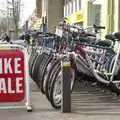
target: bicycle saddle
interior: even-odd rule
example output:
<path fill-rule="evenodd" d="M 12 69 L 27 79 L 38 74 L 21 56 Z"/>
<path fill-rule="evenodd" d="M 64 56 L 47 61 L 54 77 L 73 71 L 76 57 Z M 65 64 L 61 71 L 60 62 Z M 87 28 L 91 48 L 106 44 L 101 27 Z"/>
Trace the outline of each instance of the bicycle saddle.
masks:
<path fill-rule="evenodd" d="M 117 39 L 117 41 L 120 41 L 120 32 L 118 32 L 114 33 L 114 34 Z"/>
<path fill-rule="evenodd" d="M 105 38 L 113 41 L 114 43 L 116 40 L 116 39 L 115 35 L 111 34 L 109 34 L 105 36 Z"/>
<path fill-rule="evenodd" d="M 89 42 L 89 43 L 94 44 L 96 40 L 96 39 L 97 38 L 93 37 L 88 36 L 87 39 Z"/>
<path fill-rule="evenodd" d="M 99 41 L 95 44 L 103 47 L 110 47 L 112 45 L 111 41 L 107 40 L 101 40 Z"/>

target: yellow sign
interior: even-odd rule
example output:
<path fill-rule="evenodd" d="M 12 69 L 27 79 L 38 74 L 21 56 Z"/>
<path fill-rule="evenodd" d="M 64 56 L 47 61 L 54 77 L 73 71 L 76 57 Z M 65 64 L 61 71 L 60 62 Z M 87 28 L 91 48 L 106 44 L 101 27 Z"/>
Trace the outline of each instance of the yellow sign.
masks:
<path fill-rule="evenodd" d="M 78 11 L 74 13 L 74 23 L 84 22 L 83 21 L 83 13 L 80 11 Z"/>
<path fill-rule="evenodd" d="M 67 24 L 76 23 L 83 22 L 83 15 L 82 11 L 78 11 L 74 13 L 69 16 L 66 16 L 66 20 Z"/>
<path fill-rule="evenodd" d="M 71 23 L 71 16 L 66 16 L 66 23 L 69 24 Z"/>

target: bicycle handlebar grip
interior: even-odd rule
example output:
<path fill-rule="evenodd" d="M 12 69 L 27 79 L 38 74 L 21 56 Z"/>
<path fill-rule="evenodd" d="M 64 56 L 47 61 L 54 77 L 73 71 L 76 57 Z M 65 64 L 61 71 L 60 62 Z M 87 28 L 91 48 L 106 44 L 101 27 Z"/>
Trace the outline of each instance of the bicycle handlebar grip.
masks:
<path fill-rule="evenodd" d="M 98 26 L 94 24 L 94 26 L 93 24 L 94 28 L 99 29 L 105 29 L 105 26 Z"/>
<path fill-rule="evenodd" d="M 91 33 L 85 33 L 86 36 L 89 36 L 96 37 L 96 35 Z"/>
<path fill-rule="evenodd" d="M 35 35 L 43 34 L 43 32 L 41 32 L 37 31 Z"/>
<path fill-rule="evenodd" d="M 79 30 L 82 30 L 82 27 L 77 26 L 73 25 L 69 26 L 71 27 Z"/>

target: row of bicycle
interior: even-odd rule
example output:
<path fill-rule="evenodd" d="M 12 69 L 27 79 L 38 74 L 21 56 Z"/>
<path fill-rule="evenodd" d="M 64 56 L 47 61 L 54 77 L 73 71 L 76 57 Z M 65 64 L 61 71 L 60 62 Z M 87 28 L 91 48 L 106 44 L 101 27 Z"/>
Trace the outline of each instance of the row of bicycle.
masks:
<path fill-rule="evenodd" d="M 112 91 L 117 93 L 118 95 L 120 92 L 120 74 L 119 76 L 120 68 L 120 56 L 119 58 L 120 50 L 120 34 L 119 32 L 112 34 L 106 35 L 106 40 L 102 41 L 104 40 L 97 39 L 96 34 L 90 33 L 87 32 L 80 28 L 76 27 L 77 31 L 73 31 L 69 28 L 74 28 L 75 30 L 75 26 L 71 26 L 65 25 L 62 27 L 63 33 L 62 37 L 53 33 L 43 33 L 37 32 L 34 35 L 33 39 L 33 43 L 31 47 L 31 52 L 29 61 L 30 75 L 37 85 L 41 90 L 42 93 L 46 95 L 47 99 L 49 100 L 53 107 L 58 108 L 62 107 L 61 106 L 62 92 L 62 84 L 63 78 L 61 65 L 61 61 L 67 57 L 68 56 L 69 56 L 69 60 L 71 64 L 70 77 L 71 75 L 71 92 L 74 85 L 77 75 L 77 73 L 82 76 L 87 76 L 83 78 L 85 79 L 92 80 L 89 78 L 92 78 L 93 82 L 101 83 L 106 86 L 106 87 Z M 114 46 L 117 41 L 118 49 L 117 51 L 114 50 Z M 97 29 L 100 29 L 104 27 L 97 26 L 93 26 Z"/>

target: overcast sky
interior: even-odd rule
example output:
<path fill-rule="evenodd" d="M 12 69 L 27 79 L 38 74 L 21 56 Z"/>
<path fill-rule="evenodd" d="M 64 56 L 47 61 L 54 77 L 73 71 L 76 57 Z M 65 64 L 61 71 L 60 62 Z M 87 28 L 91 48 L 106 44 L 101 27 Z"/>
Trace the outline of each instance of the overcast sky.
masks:
<path fill-rule="evenodd" d="M 32 14 L 35 9 L 36 5 L 36 0 L 22 0 L 23 4 L 22 14 L 21 17 L 22 23 L 26 20 L 27 20 L 30 15 Z"/>
<path fill-rule="evenodd" d="M 21 16 L 21 24 L 23 24 L 33 12 L 36 6 L 36 0 L 22 0 L 23 6 L 22 5 Z M 6 1 L 8 0 L 0 0 L 0 9 L 6 9 L 6 4 L 7 2 Z M 1 14 L 0 13 L 0 15 L 1 15 Z"/>

